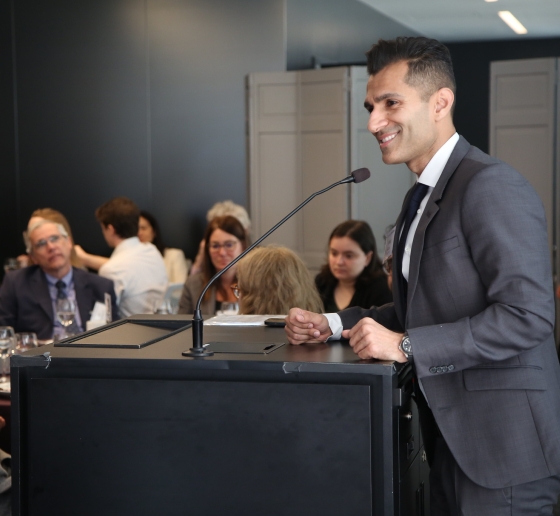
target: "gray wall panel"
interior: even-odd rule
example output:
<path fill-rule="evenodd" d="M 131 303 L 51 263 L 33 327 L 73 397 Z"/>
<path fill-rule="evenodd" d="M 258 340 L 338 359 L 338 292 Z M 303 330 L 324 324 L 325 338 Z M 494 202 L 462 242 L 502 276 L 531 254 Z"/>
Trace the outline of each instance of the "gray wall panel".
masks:
<path fill-rule="evenodd" d="M 152 139 L 153 209 L 166 231 L 164 240 L 173 246 L 187 245 L 187 254 L 193 256 L 205 222 L 205 212 L 215 201 L 228 199 L 246 205 L 245 104 L 245 76 L 252 71 L 285 70 L 283 22 L 284 10 L 282 1 L 257 2 L 253 0 L 213 1 L 211 9 L 205 0 L 167 0 L 149 2 L 149 12 Z"/>
<path fill-rule="evenodd" d="M 10 2 L 4 0 L 0 5 L 0 186 L 1 201 L 0 206 L 0 226 L 1 230 L 0 247 L 0 265 L 4 264 L 4 259 L 9 256 L 13 256 L 20 250 L 17 244 L 18 238 L 18 232 L 15 224 L 9 222 L 15 219 L 17 212 L 16 173 L 15 152 L 14 108 L 13 85 L 12 36 Z M 0 279 L 3 274 L 3 267 L 0 271 Z"/>
<path fill-rule="evenodd" d="M 94 217 L 94 208 L 115 195 L 127 195 L 159 217 L 164 237 L 171 246 L 181 247 L 193 256 L 203 229 L 205 211 L 216 201 L 228 198 L 240 203 L 246 202 L 244 75 L 255 70 L 285 70 L 284 0 L 251 1 L 202 0 L 173 0 L 158 2 L 146 0 L 52 1 L 14 0 L 17 110 L 20 168 L 16 172 L 11 75 L 1 75 L 1 110 L 10 112 L 11 120 L 2 118 L 2 130 L 7 132 L 1 164 L 8 182 L 20 185 L 21 197 L 10 191 L 10 197 L 21 204 L 20 217 L 0 220 L 0 224 L 11 231 L 9 255 L 24 251 L 19 238 L 30 213 L 37 207 L 52 206 L 66 214 L 73 228 L 76 240 L 91 252 L 109 254 Z M 7 16 L 2 18 L 0 38 L 10 42 L 10 3 L 1 3 Z M 11 68 L 10 44 L 2 47 L 0 58 L 2 70 Z"/>
<path fill-rule="evenodd" d="M 400 36 L 419 35 L 403 25 L 356 0 L 287 0 L 287 56 L 288 70 L 310 69 L 317 62 L 328 65 L 366 63 L 364 54 L 379 38 L 390 39 Z"/>
<path fill-rule="evenodd" d="M 97 0 L 93 2 L 77 2 L 66 0 L 45 3 L 34 0 L 18 0 L 15 4 L 15 43 L 16 47 L 21 207 L 21 217 L 17 222 L 20 230 L 24 228 L 29 215 L 35 208 L 49 206 L 63 211 L 70 220 L 76 240 L 94 251 L 107 251 L 93 213 L 96 206 L 115 195 L 128 195 L 141 204 L 148 202 L 150 181 L 147 172 L 146 147 L 147 137 L 144 14 L 143 0 Z"/>

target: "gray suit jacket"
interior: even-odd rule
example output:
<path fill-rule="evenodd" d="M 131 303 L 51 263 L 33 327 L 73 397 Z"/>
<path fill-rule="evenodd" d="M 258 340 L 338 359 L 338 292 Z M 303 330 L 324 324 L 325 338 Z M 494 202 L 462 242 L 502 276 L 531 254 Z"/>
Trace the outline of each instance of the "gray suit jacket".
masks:
<path fill-rule="evenodd" d="M 412 246 L 408 292 L 408 310 L 405 322 L 398 292 L 403 283 L 394 275 L 394 304 L 368 310 L 350 309 L 340 313 L 345 328 L 352 327 L 360 318 L 370 316 L 393 330 L 407 330 L 413 347 L 415 370 L 422 383 L 429 404 L 441 432 L 460 467 L 472 481 L 489 488 L 499 488 L 531 481 L 560 473 L 560 369 L 553 338 L 554 300 L 544 209 L 536 193 L 522 176 L 503 162 L 490 157 L 460 138 L 422 214 Z M 396 226 L 401 227 L 403 216 L 402 212 Z"/>
<path fill-rule="evenodd" d="M 178 314 L 188 314 L 192 315 L 199 297 L 206 284 L 204 280 L 203 273 L 199 271 L 199 273 L 189 276 L 184 286 L 179 305 Z M 215 315 L 216 295 L 216 289 L 213 285 L 209 290 L 209 295 L 208 299 L 203 300 L 201 304 L 201 309 L 202 315 L 206 318 L 211 317 Z"/>

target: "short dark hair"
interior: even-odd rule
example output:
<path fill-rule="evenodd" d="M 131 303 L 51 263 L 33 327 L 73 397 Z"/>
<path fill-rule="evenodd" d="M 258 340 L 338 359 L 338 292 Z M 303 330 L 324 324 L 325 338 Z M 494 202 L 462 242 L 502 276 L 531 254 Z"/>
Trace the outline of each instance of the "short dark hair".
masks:
<path fill-rule="evenodd" d="M 104 226 L 112 225 L 117 235 L 121 238 L 125 239 L 137 236 L 140 213 L 139 209 L 133 201 L 125 197 L 116 197 L 105 203 L 96 210 L 95 215 L 98 221 Z"/>
<path fill-rule="evenodd" d="M 437 40 L 424 37 L 399 37 L 393 40 L 380 40 L 366 53 L 368 75 L 375 75 L 389 65 L 404 61 L 408 63 L 408 70 L 405 80 L 407 84 L 422 91 L 422 98 L 425 102 L 438 90 L 444 87 L 451 89 L 455 94 L 456 85 L 451 57 L 448 48 Z"/>
<path fill-rule="evenodd" d="M 370 226 L 367 222 L 358 220 L 347 220 L 334 228 L 329 238 L 329 246 L 332 238 L 336 238 L 348 237 L 357 243 L 365 254 L 372 252 L 372 257 L 369 263 L 360 274 L 356 280 L 356 284 L 362 282 L 367 283 L 376 278 L 384 275 L 382 264 L 377 252 L 376 241 Z M 338 281 L 331 271 L 328 262 L 321 269 L 316 278 L 316 282 L 320 291 L 324 288 L 330 288 L 335 286 Z"/>

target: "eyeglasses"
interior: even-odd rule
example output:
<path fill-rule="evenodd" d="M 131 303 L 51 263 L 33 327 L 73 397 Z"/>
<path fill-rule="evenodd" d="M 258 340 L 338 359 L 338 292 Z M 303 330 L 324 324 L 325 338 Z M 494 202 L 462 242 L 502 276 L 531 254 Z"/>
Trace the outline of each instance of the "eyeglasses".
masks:
<path fill-rule="evenodd" d="M 227 241 L 222 244 L 221 244 L 217 242 L 213 242 L 209 244 L 209 248 L 210 252 L 219 252 L 222 247 L 228 252 L 232 251 L 237 245 L 239 241 Z"/>
<path fill-rule="evenodd" d="M 232 289 L 233 293 L 238 300 L 240 297 L 240 290 L 238 284 L 235 284 L 230 287 Z"/>
<path fill-rule="evenodd" d="M 48 238 L 39 240 L 39 241 L 32 246 L 35 251 L 43 250 L 46 247 L 48 243 L 55 244 L 59 242 L 62 238 L 65 238 L 61 235 L 53 235 L 49 237 Z"/>

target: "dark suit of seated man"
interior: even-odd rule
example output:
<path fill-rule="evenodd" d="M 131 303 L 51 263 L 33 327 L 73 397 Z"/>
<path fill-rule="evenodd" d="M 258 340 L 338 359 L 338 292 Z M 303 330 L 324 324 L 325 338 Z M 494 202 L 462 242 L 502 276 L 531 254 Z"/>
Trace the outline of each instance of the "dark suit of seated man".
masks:
<path fill-rule="evenodd" d="M 65 296 L 73 300 L 76 306 L 74 331 L 79 332 L 84 330 L 96 301 L 104 303 L 105 294 L 109 293 L 111 297 L 113 318 L 117 318 L 116 298 L 112 281 L 72 267 L 70 261 L 72 245 L 63 226 L 47 220 L 42 219 L 29 229 L 29 253 L 37 265 L 7 273 L 0 288 L 0 325 L 13 326 L 16 332 L 35 332 L 40 340 L 45 340 L 64 333 L 63 329 L 55 316 L 56 296 Z"/>

